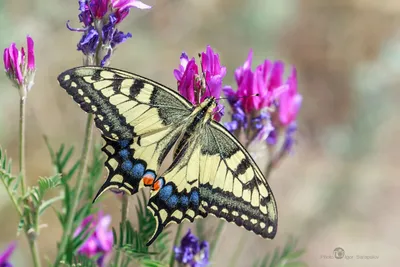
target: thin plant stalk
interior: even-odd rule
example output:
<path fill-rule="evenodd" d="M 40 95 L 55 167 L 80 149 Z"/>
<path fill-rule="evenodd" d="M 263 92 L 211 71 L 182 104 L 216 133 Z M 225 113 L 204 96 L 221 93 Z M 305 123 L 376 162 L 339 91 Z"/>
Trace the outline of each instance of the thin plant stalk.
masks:
<path fill-rule="evenodd" d="M 121 225 L 125 225 L 126 222 L 128 217 L 129 199 L 129 195 L 125 194 L 123 194 L 121 204 Z M 115 266 L 118 267 L 122 266 L 122 263 L 123 259 L 119 250 L 116 252 L 115 261 Z M 120 238 L 122 238 L 121 236 Z"/>
<path fill-rule="evenodd" d="M 22 196 L 25 196 L 26 190 L 26 177 L 25 158 L 26 160 L 25 153 L 25 141 L 26 103 L 26 95 L 22 95 L 20 99 L 20 109 L 19 132 L 19 169 L 21 177 L 21 192 Z M 28 241 L 30 249 L 32 255 L 33 263 L 35 267 L 40 267 L 41 265 L 38 248 L 36 240 L 36 233 L 31 234 L 30 229 L 31 224 L 32 220 L 30 212 L 27 212 L 25 216 L 26 224 L 25 231 Z M 25 88 L 21 88 L 23 92 L 26 92 Z"/>
<path fill-rule="evenodd" d="M 26 106 L 26 96 L 21 96 L 20 101 L 20 110 L 19 131 L 19 169 L 21 177 L 21 190 L 22 196 L 24 196 L 26 191 L 26 178 L 25 157 L 25 128 Z"/>
<path fill-rule="evenodd" d="M 234 267 L 232 266 L 237 266 L 238 259 L 243 251 L 244 248 L 249 235 L 245 232 L 243 231 L 240 238 L 239 242 L 229 262 L 229 266 Z"/>
<path fill-rule="evenodd" d="M 173 244 L 169 265 L 169 267 L 174 267 L 175 261 L 175 257 L 174 248 L 177 246 L 180 239 L 181 234 L 182 230 L 182 224 L 178 224 L 177 230 Z"/>
<path fill-rule="evenodd" d="M 210 246 L 210 260 L 214 253 L 216 248 L 219 242 L 220 237 L 225 228 L 225 224 L 226 222 L 220 219 L 214 234 L 215 238 L 214 237 L 213 241 Z"/>
<path fill-rule="evenodd" d="M 89 114 L 87 119 L 86 126 L 84 142 L 81 154 L 80 160 L 80 164 L 77 177 L 76 192 L 74 195 L 74 198 L 72 202 L 72 206 L 68 216 L 65 230 L 62 237 L 58 255 L 56 259 L 55 266 L 59 266 L 61 259 L 65 252 L 66 247 L 68 243 L 68 241 L 73 229 L 73 222 L 77 209 L 79 202 L 79 197 L 83 188 L 84 181 L 84 177 L 87 167 L 88 163 L 90 146 L 92 138 L 93 122 L 93 115 Z"/>

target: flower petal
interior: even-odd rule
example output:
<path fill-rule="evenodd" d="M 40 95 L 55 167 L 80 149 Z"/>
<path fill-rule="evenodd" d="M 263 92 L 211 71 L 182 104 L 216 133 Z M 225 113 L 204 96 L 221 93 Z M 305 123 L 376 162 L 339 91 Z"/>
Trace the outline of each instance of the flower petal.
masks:
<path fill-rule="evenodd" d="M 29 70 L 34 70 L 35 68 L 35 63 L 34 46 L 34 42 L 32 38 L 28 35 L 27 38 L 27 47 L 28 53 L 27 62 L 27 66 Z"/>
<path fill-rule="evenodd" d="M 11 255 L 15 249 L 16 247 L 16 242 L 12 242 L 0 256 L 0 266 L 6 265 L 8 262 Z"/>

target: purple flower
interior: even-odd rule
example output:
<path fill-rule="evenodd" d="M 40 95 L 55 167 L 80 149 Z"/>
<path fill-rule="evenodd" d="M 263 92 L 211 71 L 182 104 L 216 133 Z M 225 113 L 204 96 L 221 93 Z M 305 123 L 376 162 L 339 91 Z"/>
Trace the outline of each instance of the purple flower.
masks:
<path fill-rule="evenodd" d="M 19 51 L 17 48 L 15 43 L 12 43 L 9 47 L 4 49 L 3 58 L 4 65 L 5 69 L 7 75 L 10 79 L 16 86 L 20 88 L 24 88 L 23 92 L 22 92 L 25 97 L 25 93 L 30 90 L 33 84 L 34 77 L 35 71 L 35 65 L 34 44 L 33 39 L 29 36 L 27 36 L 27 58 L 23 46 Z"/>
<path fill-rule="evenodd" d="M 292 122 L 286 129 L 285 137 L 283 147 L 282 149 L 287 152 L 290 153 L 292 152 L 292 147 L 294 143 L 294 139 L 293 136 L 297 129 L 297 125 L 296 122 Z"/>
<path fill-rule="evenodd" d="M 101 254 L 97 262 L 99 266 L 104 266 L 105 263 L 112 250 L 113 242 L 113 232 L 109 229 L 111 221 L 111 216 L 108 215 L 104 216 L 100 212 L 97 216 L 91 215 L 85 218 L 82 222 L 80 226 L 75 230 L 74 236 L 77 236 L 84 228 L 88 226 L 87 232 L 92 232 L 89 238 L 79 247 L 78 252 L 79 254 L 83 254 L 89 258 Z"/>
<path fill-rule="evenodd" d="M 9 262 L 9 259 L 14 250 L 16 246 L 16 243 L 14 242 L 13 241 L 1 255 L 0 253 L 0 267 L 10 267 L 14 266 Z"/>
<path fill-rule="evenodd" d="M 117 45 L 126 41 L 127 39 L 133 36 L 129 33 L 124 33 L 117 29 L 117 24 L 121 22 L 129 13 L 130 8 L 148 9 L 150 6 L 146 5 L 139 1 L 131 0 L 79 0 L 79 8 L 80 12 L 79 17 L 80 22 L 83 23 L 83 28 L 73 28 L 69 26 L 69 22 L 67 22 L 67 28 L 72 31 L 83 32 L 83 36 L 77 45 L 77 50 L 82 51 L 85 56 L 85 61 L 87 65 L 94 65 L 92 64 L 103 66 L 108 65 L 113 51 Z"/>
<path fill-rule="evenodd" d="M 81 39 L 78 43 L 77 48 L 78 51 L 82 51 L 84 55 L 90 55 L 95 53 L 99 43 L 99 37 L 98 33 L 93 27 L 89 27 L 87 31 L 83 34 Z"/>
<path fill-rule="evenodd" d="M 206 51 L 201 53 L 201 57 L 202 77 L 199 73 L 199 68 L 194 58 L 189 60 L 189 58 L 186 53 L 182 53 L 180 59 L 180 64 L 179 68 L 174 70 L 174 75 L 177 80 L 178 90 L 181 94 L 193 104 L 197 105 L 204 101 L 207 98 L 211 97 L 219 98 L 222 90 L 222 81 L 226 74 L 226 68 L 220 64 L 219 55 L 215 53 L 210 46 L 207 46 Z M 214 119 L 220 121 L 224 113 L 224 108 L 219 102 L 214 110 Z"/>
<path fill-rule="evenodd" d="M 208 242 L 204 241 L 200 242 L 196 236 L 192 234 L 190 228 L 186 235 L 182 238 L 180 246 L 174 248 L 175 255 L 175 259 L 180 263 L 184 264 L 185 266 L 196 267 L 204 267 L 209 264 L 208 260 L 209 256 L 209 246 Z"/>

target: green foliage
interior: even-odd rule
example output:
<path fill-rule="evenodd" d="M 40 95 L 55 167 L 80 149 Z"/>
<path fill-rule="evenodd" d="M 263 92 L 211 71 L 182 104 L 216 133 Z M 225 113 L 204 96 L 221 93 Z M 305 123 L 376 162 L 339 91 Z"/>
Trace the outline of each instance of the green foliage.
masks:
<path fill-rule="evenodd" d="M 152 235 L 156 225 L 156 221 L 150 211 L 146 208 L 147 198 L 142 190 L 142 197 L 138 199 L 138 204 L 136 207 L 136 216 L 138 219 L 138 230 L 134 229 L 129 221 L 120 224 L 119 233 L 119 240 L 115 229 L 113 229 L 114 237 L 114 245 L 116 250 L 124 255 L 121 266 L 128 266 L 129 260 L 134 260 L 139 262 L 140 266 L 156 267 L 161 266 L 167 266 L 166 263 L 170 252 L 168 242 L 169 233 L 167 232 L 162 233 L 152 246 L 148 247 L 147 248 L 146 243 Z"/>
<path fill-rule="evenodd" d="M 299 259 L 304 253 L 304 249 L 296 249 L 297 243 L 296 239 L 290 238 L 286 244 L 281 252 L 277 247 L 272 255 L 272 259 L 270 254 L 268 254 L 263 258 L 261 260 L 257 261 L 253 264 L 253 267 L 308 267 L 305 263 L 300 261 Z"/>
<path fill-rule="evenodd" d="M 10 189 L 10 191 L 14 194 L 17 188 L 18 188 L 19 182 L 21 178 L 19 176 L 18 178 L 14 177 L 11 173 L 12 165 L 12 161 L 8 159 L 6 153 L 0 147 L 0 177 L 6 188 Z"/>
<path fill-rule="evenodd" d="M 138 197 L 138 204 L 136 207 L 136 217 L 138 218 L 139 232 L 141 237 L 144 242 L 147 242 L 151 237 L 156 227 L 156 221 L 154 217 L 150 211 L 147 207 L 148 200 L 143 190 L 142 191 L 142 198 Z M 168 244 L 168 240 L 169 232 L 164 230 L 158 237 L 155 241 L 152 246 L 153 250 L 158 253 L 157 254 L 156 258 L 161 261 L 167 261 L 168 257 L 170 253 L 170 247 Z"/>
<path fill-rule="evenodd" d="M 77 193 L 75 188 L 71 187 L 70 183 L 77 171 L 79 166 L 79 161 L 73 161 L 72 158 L 74 149 L 73 147 L 67 148 L 63 143 L 57 151 L 54 151 L 46 139 L 47 146 L 51 157 L 53 166 L 56 172 L 62 175 L 60 182 L 62 190 L 57 199 L 61 200 L 63 209 L 59 210 L 54 209 L 63 228 L 65 231 L 67 219 L 69 217 L 72 207 L 72 202 Z M 81 223 L 83 219 L 96 212 L 92 204 L 92 200 L 94 196 L 94 185 L 98 182 L 102 175 L 103 165 L 103 155 L 100 150 L 100 146 L 95 146 L 91 163 L 88 168 L 88 172 L 87 177 L 84 178 L 86 183 L 91 186 L 86 186 L 86 191 L 84 190 L 79 194 L 78 199 L 82 203 L 75 214 L 73 221 L 73 229 L 77 229 Z M 64 256 L 64 261 L 69 264 L 73 264 L 74 255 L 77 250 L 86 240 L 90 236 L 91 232 L 88 232 L 88 229 L 83 229 L 80 234 L 74 237 L 68 237 L 67 248 L 66 252 Z"/>

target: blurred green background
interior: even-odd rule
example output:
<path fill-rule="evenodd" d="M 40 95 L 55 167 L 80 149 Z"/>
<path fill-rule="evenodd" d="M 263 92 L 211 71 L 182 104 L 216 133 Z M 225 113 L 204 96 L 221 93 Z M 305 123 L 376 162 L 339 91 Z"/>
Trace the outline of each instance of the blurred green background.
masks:
<path fill-rule="evenodd" d="M 232 224 L 227 224 L 212 266 L 226 266 L 242 235 L 246 233 L 245 244 L 236 266 L 250 266 L 253 260 L 281 245 L 291 236 L 299 238 L 299 245 L 307 250 L 302 259 L 311 266 L 397 266 L 400 259 L 400 213 L 399 205 L 400 185 L 399 149 L 400 75 L 400 2 L 395 0 L 201 0 L 146 0 L 153 8 L 149 11 L 132 10 L 119 29 L 133 33 L 133 38 L 119 46 L 112 60 L 111 66 L 135 72 L 172 87 L 177 86 L 172 72 L 179 64 L 179 56 L 183 50 L 194 57 L 209 44 L 220 54 L 222 63 L 229 70 L 224 83 L 234 85 L 233 71 L 243 63 L 250 48 L 254 49 L 254 66 L 266 58 L 283 60 L 298 67 L 299 91 L 305 97 L 298 121 L 299 128 L 294 154 L 286 159 L 272 175 L 270 182 L 279 208 L 279 227 L 277 237 L 272 241 L 264 240 Z M 28 97 L 27 146 L 27 164 L 29 183 L 33 185 L 38 176 L 51 175 L 50 159 L 42 136 L 46 134 L 55 148 L 64 142 L 80 149 L 86 118 L 81 110 L 57 84 L 56 78 L 59 73 L 82 63 L 82 56 L 75 48 L 81 34 L 68 31 L 65 26 L 66 20 L 71 20 L 71 25 L 78 27 L 78 1 L 48 0 L 2 0 L 0 4 L 0 47 L 4 48 L 12 42 L 25 46 L 25 35 L 30 34 L 35 41 L 37 69 L 35 84 Z M 0 78 L 0 144 L 16 162 L 18 156 L 18 91 L 11 86 L 3 74 Z M 4 189 L 0 186 L 0 250 L 15 238 L 18 220 Z M 39 238 L 41 252 L 53 260 L 56 242 L 60 236 L 61 230 L 55 215 L 49 210 L 43 218 L 44 227 Z M 17 266 L 29 266 L 30 256 L 25 238 L 22 234 L 18 239 L 18 251 L 12 256 Z M 380 258 L 373 260 L 348 260 L 324 259 L 322 255 L 331 255 L 336 247 L 342 247 L 348 255 L 374 255 Z M 111 194 L 100 204 L 105 211 L 114 214 L 114 224 L 118 224 L 118 201 Z M 205 222 L 211 229 L 218 221 L 213 217 Z M 256 160 L 262 165 L 263 157 L 257 154 Z"/>

